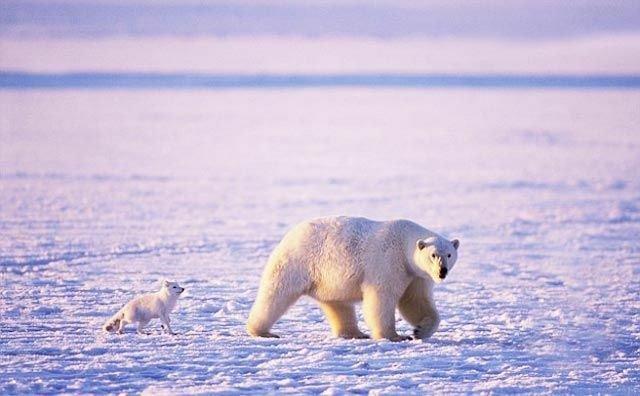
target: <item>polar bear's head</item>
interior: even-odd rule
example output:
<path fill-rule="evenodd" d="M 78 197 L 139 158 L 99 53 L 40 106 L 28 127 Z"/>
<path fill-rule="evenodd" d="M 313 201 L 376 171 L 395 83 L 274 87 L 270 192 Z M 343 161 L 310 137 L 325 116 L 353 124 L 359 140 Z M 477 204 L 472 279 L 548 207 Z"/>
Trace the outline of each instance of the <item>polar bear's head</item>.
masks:
<path fill-rule="evenodd" d="M 437 283 L 442 282 L 453 267 L 457 259 L 457 250 L 460 242 L 456 239 L 449 241 L 443 238 L 435 237 L 431 237 L 426 239 L 421 239 L 416 242 L 415 263 L 420 269 L 425 272 Z"/>

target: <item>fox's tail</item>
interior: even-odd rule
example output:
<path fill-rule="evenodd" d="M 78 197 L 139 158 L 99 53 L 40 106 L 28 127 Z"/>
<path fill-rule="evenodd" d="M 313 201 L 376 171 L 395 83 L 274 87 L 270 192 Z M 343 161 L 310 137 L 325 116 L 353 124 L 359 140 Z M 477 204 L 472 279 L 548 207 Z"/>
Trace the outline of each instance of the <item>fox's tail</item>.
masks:
<path fill-rule="evenodd" d="M 108 320 L 107 320 L 103 326 L 103 330 L 109 332 L 110 332 L 114 331 L 118 329 L 121 321 L 124 316 L 124 314 L 123 310 L 121 310 L 113 316 Z"/>

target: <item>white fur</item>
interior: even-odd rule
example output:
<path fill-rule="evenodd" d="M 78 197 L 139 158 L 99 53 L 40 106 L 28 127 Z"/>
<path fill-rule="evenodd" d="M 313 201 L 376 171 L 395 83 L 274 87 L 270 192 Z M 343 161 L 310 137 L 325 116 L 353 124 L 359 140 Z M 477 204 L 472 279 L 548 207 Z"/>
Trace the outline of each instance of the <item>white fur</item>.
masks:
<path fill-rule="evenodd" d="M 358 328 L 354 307 L 354 302 L 363 301 L 364 318 L 375 339 L 385 338 L 396 341 L 411 338 L 398 335 L 395 329 L 395 311 L 397 306 L 403 317 L 415 327 L 414 334 L 417 338 L 426 339 L 437 329 L 440 319 L 433 300 L 432 288 L 434 283 L 440 283 L 440 268 L 445 266 L 449 272 L 457 259 L 458 240 L 450 241 L 410 221 L 400 220 L 378 222 L 363 218 L 343 217 L 328 217 L 301 223 L 288 232 L 272 253 L 264 271 L 256 300 L 251 311 L 247 325 L 248 333 L 254 336 L 277 337 L 269 332 L 272 326 L 301 295 L 308 295 L 319 302 L 329 321 L 334 335 L 346 338 L 367 338 Z"/>
<path fill-rule="evenodd" d="M 140 334 L 146 334 L 143 330 L 146 325 L 153 319 L 159 318 L 163 322 L 163 327 L 168 334 L 176 334 L 171 330 L 169 315 L 175 307 L 178 299 L 184 288 L 180 287 L 177 282 L 171 282 L 164 280 L 161 289 L 157 292 L 148 294 L 135 298 L 129 302 L 103 325 L 103 330 L 108 331 L 117 331 L 118 334 L 122 334 L 126 325 L 130 323 L 138 323 L 137 332 Z"/>

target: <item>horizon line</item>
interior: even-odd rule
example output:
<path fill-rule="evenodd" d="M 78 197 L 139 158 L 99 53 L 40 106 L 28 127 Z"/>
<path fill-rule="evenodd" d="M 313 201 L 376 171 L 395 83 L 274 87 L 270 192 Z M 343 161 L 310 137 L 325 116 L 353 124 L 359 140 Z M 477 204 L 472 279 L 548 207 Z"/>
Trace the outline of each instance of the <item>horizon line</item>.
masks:
<path fill-rule="evenodd" d="M 254 88 L 260 89 L 279 88 L 367 87 L 374 88 L 513 88 L 600 89 L 609 88 L 640 89 L 640 74 L 579 74 L 499 73 L 296 73 L 204 73 L 178 72 L 174 73 L 154 72 L 70 72 L 48 73 L 12 71 L 0 71 L 0 89 L 63 89 L 67 88 L 108 89 L 126 88 L 131 89 L 191 89 L 195 88 L 212 89 L 231 89 Z"/>

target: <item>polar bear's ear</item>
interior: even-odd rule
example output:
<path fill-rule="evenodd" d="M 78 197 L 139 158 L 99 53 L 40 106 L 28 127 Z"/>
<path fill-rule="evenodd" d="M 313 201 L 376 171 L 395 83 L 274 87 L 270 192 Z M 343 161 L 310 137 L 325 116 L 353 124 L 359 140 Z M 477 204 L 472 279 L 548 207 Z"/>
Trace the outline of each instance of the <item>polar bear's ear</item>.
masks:
<path fill-rule="evenodd" d="M 424 249 L 427 245 L 427 243 L 423 240 L 419 240 L 415 243 L 419 251 L 420 250 Z"/>
<path fill-rule="evenodd" d="M 170 285 L 170 283 L 166 278 L 162 283 L 164 287 L 169 287 Z"/>
<path fill-rule="evenodd" d="M 459 246 L 459 240 L 455 239 L 454 238 L 451 242 L 455 249 L 457 250 Z"/>

